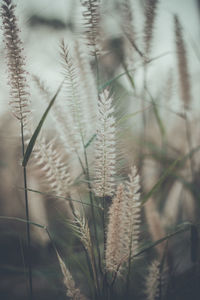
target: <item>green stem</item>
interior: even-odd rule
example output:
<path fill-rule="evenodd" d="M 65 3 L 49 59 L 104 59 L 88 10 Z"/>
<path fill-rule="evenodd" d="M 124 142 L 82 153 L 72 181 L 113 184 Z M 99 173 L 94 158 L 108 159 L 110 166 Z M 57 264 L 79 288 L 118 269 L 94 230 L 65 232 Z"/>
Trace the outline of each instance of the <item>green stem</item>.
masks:
<path fill-rule="evenodd" d="M 31 238 L 30 234 L 29 211 L 28 194 L 27 185 L 27 177 L 26 166 L 23 166 L 23 171 L 24 187 L 25 205 L 26 218 L 27 222 L 26 225 L 27 237 L 28 255 L 28 272 L 29 282 L 30 296 L 30 300 L 34 299 L 33 298 L 32 279 L 32 272 L 31 257 L 30 253 L 31 249 Z M 21 119 L 21 133 L 22 151 L 22 156 L 24 160 L 25 151 L 24 138 L 24 131 L 23 122 Z"/>
<path fill-rule="evenodd" d="M 124 61 L 122 61 L 122 65 L 126 74 L 128 79 L 130 82 L 130 83 L 134 90 L 135 92 L 135 86 L 134 81 L 131 75 L 130 74 L 128 69 Z"/>
<path fill-rule="evenodd" d="M 184 109 L 184 114 L 185 124 L 186 136 L 188 147 L 189 152 L 191 152 L 192 148 L 191 134 L 190 125 L 188 121 L 186 110 L 185 106 Z M 189 155 L 190 167 L 191 173 L 193 181 L 194 183 L 194 162 L 192 157 L 190 156 Z"/>
<path fill-rule="evenodd" d="M 85 169 L 86 180 L 87 180 L 89 192 L 89 196 L 91 207 L 92 216 L 94 228 L 95 241 L 96 241 L 98 256 L 99 269 L 101 270 L 101 260 L 99 244 L 97 232 L 96 221 L 95 216 L 94 205 L 93 196 L 91 191 L 92 189 L 90 181 L 89 167 L 88 162 L 86 150 L 87 149 L 83 146 L 85 145 L 84 142 L 83 135 L 81 134 L 82 141 L 84 153 L 85 163 L 86 168 Z M 97 291 L 99 295 L 100 293 L 100 289 L 98 277 L 96 262 L 94 252 L 94 248 L 92 244 L 92 255 L 94 258 L 94 265 L 96 274 L 97 282 Z"/>

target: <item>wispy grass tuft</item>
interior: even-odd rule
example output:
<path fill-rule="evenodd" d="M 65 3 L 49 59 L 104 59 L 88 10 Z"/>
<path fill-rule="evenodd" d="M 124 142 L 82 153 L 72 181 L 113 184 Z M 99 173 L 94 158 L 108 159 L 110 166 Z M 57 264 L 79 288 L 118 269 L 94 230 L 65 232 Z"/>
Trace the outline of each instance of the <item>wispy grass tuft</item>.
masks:
<path fill-rule="evenodd" d="M 146 278 L 146 290 L 147 300 L 154 300 L 158 298 L 160 293 L 159 294 L 160 280 L 160 265 L 159 261 L 155 260 L 154 260 L 151 265 L 150 265 L 148 274 Z"/>
<path fill-rule="evenodd" d="M 124 248 L 126 245 L 126 243 L 124 243 L 125 231 L 125 226 L 124 221 L 125 223 L 124 208 L 124 201 L 125 197 L 124 186 L 123 184 L 120 184 L 117 188 L 116 196 L 113 199 L 111 207 L 110 205 L 109 214 L 109 222 L 107 231 L 106 252 L 106 269 L 111 272 L 118 273 L 121 265 L 124 261 L 125 254 L 124 252 Z"/>
<path fill-rule="evenodd" d="M 66 266 L 65 262 L 63 260 L 57 250 L 56 251 L 56 252 L 59 263 L 63 276 L 63 282 L 67 290 L 66 295 L 69 299 L 76 300 L 87 300 L 87 299 L 80 291 L 80 289 L 75 287 L 75 283 L 71 273 L 70 272 Z"/>
<path fill-rule="evenodd" d="M 174 18 L 175 31 L 176 41 L 177 61 L 178 63 L 179 81 L 180 91 L 181 98 L 183 102 L 185 108 L 188 109 L 190 105 L 192 100 L 191 93 L 191 87 L 189 73 L 189 68 L 188 64 L 186 48 L 183 36 L 183 29 L 180 23 L 178 16 L 175 15 Z"/>
<path fill-rule="evenodd" d="M 87 41 L 87 43 L 90 49 L 91 54 L 95 56 L 96 58 L 99 54 L 99 43 L 100 35 L 99 37 L 100 31 L 100 0 L 81 0 L 81 3 L 84 9 L 83 14 L 84 21 L 85 33 Z"/>
<path fill-rule="evenodd" d="M 106 246 L 106 266 L 108 270 L 117 273 L 125 262 L 127 262 L 128 268 L 128 272 L 130 271 L 131 257 L 134 256 L 139 245 L 138 244 L 140 229 L 141 215 L 140 217 L 141 206 L 139 188 L 140 190 L 139 177 L 137 174 L 136 167 L 132 167 L 131 172 L 129 176 L 129 180 L 125 181 L 124 186 L 122 183 L 118 186 L 116 195 L 113 199 L 113 201 L 109 211 L 109 220 L 107 237 Z"/>
<path fill-rule="evenodd" d="M 49 193 L 54 193 L 59 196 L 65 197 L 69 193 L 70 187 L 72 183 L 68 165 L 64 162 L 64 158 L 60 152 L 56 148 L 57 143 L 55 139 L 50 141 L 47 143 L 44 138 L 40 138 L 37 143 L 34 153 L 35 162 L 39 167 L 42 173 L 43 180 L 46 181 L 46 188 L 50 188 Z"/>
<path fill-rule="evenodd" d="M 28 73 L 26 72 L 25 65 L 25 60 L 23 50 L 22 42 L 20 38 L 19 31 L 18 23 L 17 19 L 15 15 L 15 6 L 11 0 L 3 0 L 1 7 L 1 14 L 3 22 L 3 32 L 5 40 L 5 46 L 7 54 L 7 62 L 10 90 L 10 94 L 11 98 L 10 103 L 13 113 L 18 120 L 20 120 L 22 127 L 24 127 L 30 114 L 30 110 L 29 106 L 30 102 L 30 98 L 28 82 L 27 78 Z"/>
<path fill-rule="evenodd" d="M 115 186 L 115 179 L 114 177 L 116 173 L 116 138 L 115 134 L 116 130 L 115 125 L 114 109 L 112 105 L 112 97 L 109 96 L 109 91 L 105 90 L 99 97 L 98 108 L 98 123 L 96 139 L 96 155 L 95 172 L 94 191 L 96 195 L 100 197 L 111 196 L 113 195 Z"/>
<path fill-rule="evenodd" d="M 157 7 L 159 2 L 158 0 L 145 0 L 145 19 L 144 34 L 145 50 L 145 54 L 147 58 L 150 54 L 151 49 L 152 45 L 153 33 L 155 20 Z"/>

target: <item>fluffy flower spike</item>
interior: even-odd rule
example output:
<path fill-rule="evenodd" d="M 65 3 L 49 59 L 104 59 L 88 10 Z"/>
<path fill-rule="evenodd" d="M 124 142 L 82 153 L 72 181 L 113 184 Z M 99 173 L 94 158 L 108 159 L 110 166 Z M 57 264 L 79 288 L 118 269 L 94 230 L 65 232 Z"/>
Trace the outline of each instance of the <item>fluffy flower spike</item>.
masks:
<path fill-rule="evenodd" d="M 98 123 L 96 141 L 96 147 L 95 178 L 94 190 L 96 195 L 100 197 L 111 196 L 113 195 L 115 186 L 114 177 L 116 172 L 115 167 L 116 169 L 116 146 L 115 137 L 116 133 L 115 124 L 115 119 L 113 115 L 114 111 L 112 104 L 112 99 L 109 95 L 109 93 L 106 89 L 106 91 L 100 95 L 98 105 Z"/>
<path fill-rule="evenodd" d="M 3 0 L 1 7 L 1 14 L 3 22 L 3 28 L 4 40 L 7 53 L 7 65 L 9 73 L 9 82 L 11 99 L 10 102 L 13 112 L 16 118 L 20 120 L 23 126 L 27 122 L 27 118 L 29 114 L 29 88 L 27 84 L 27 73 L 25 69 L 25 60 L 23 55 L 23 51 L 22 42 L 19 36 L 19 32 L 18 23 L 15 14 L 15 5 L 13 5 L 11 0 Z"/>

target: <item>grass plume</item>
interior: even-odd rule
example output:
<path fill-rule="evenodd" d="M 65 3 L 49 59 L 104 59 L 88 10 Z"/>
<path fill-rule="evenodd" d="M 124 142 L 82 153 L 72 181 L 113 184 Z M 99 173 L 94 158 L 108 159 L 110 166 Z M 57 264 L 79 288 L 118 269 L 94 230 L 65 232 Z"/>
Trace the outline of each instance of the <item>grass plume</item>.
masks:
<path fill-rule="evenodd" d="M 91 50 L 91 54 L 97 57 L 99 53 L 99 36 L 100 32 L 99 28 L 100 24 L 100 0 L 82 0 L 81 3 L 84 9 L 83 14 L 84 21 L 85 33 L 87 39 L 87 43 Z"/>
<path fill-rule="evenodd" d="M 115 145 L 116 141 L 115 132 L 116 131 L 115 126 L 115 119 L 113 115 L 114 111 L 112 104 L 112 97 L 109 96 L 109 92 L 106 90 L 100 95 L 98 105 L 98 123 L 96 139 L 96 154 L 95 173 L 95 177 L 94 190 L 96 195 L 100 197 L 111 196 L 114 194 L 115 181 L 114 177 L 116 173 L 116 152 Z"/>
<path fill-rule="evenodd" d="M 159 0 L 145 0 L 145 21 L 144 34 L 145 50 L 145 54 L 147 57 L 147 59 L 149 55 L 151 50 L 153 35 L 154 24 L 155 22 L 156 12 Z"/>
<path fill-rule="evenodd" d="M 3 22 L 3 32 L 5 40 L 4 41 L 5 46 L 7 55 L 7 64 L 9 77 L 10 95 L 11 98 L 10 103 L 14 116 L 20 121 L 21 135 L 22 155 L 22 159 L 24 159 L 25 151 L 25 145 L 27 137 L 25 131 L 27 123 L 30 122 L 30 110 L 29 105 L 30 101 L 29 92 L 29 87 L 27 83 L 27 73 L 25 67 L 25 60 L 24 58 L 22 42 L 19 35 L 19 29 L 17 19 L 15 13 L 15 6 L 11 0 L 3 0 L 1 6 L 1 15 Z M 32 287 L 32 272 L 30 252 L 31 242 L 30 230 L 29 217 L 29 208 L 27 186 L 27 176 L 26 167 L 23 166 L 24 189 L 25 205 L 25 209 L 27 224 L 27 235 L 28 257 L 28 269 L 30 298 L 31 300 L 33 296 Z"/>
<path fill-rule="evenodd" d="M 183 36 L 183 30 L 178 17 L 176 14 L 174 17 L 175 34 L 176 38 L 176 46 L 177 58 L 179 77 L 180 95 L 186 109 L 188 109 L 192 99 L 191 98 L 191 88 L 190 81 L 188 64 L 186 48 Z"/>

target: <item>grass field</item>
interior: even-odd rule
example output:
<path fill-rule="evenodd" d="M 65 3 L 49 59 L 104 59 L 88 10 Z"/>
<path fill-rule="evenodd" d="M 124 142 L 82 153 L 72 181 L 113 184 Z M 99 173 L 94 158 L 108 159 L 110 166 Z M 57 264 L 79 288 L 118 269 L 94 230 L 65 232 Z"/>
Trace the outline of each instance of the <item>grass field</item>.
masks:
<path fill-rule="evenodd" d="M 107 1 L 89 0 L 70 2 L 67 22 L 61 17 L 51 17 L 35 13 L 29 14 L 26 29 L 23 24 L 16 0 L 1 0 L 3 70 L 1 87 L 3 111 L 0 122 L 0 300 L 89 299 L 104 300 L 131 299 L 140 300 L 199 299 L 200 259 L 199 255 L 200 197 L 199 189 L 200 179 L 199 160 L 200 156 L 198 87 L 200 55 L 198 40 L 194 40 L 179 15 L 167 12 L 166 23 L 161 1 L 155 0 L 134 1 L 128 0 Z M 162 45 L 167 45 L 168 38 L 170 47 L 160 52 Z M 168 34 L 162 35 L 162 26 L 168 29 Z M 35 54 L 40 49 L 38 63 Z M 27 42 L 33 38 L 32 48 Z M 3 83 L 8 77 L 8 85 Z"/>

